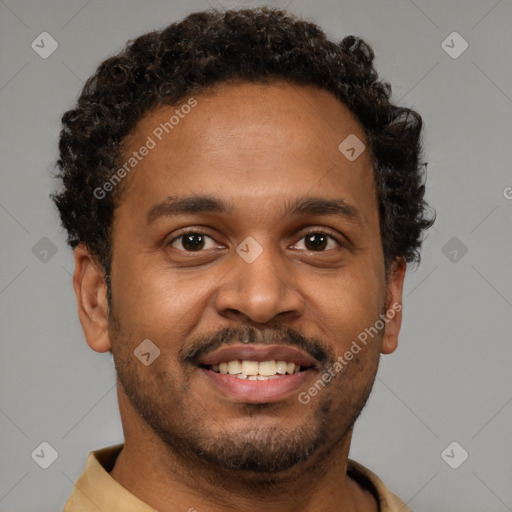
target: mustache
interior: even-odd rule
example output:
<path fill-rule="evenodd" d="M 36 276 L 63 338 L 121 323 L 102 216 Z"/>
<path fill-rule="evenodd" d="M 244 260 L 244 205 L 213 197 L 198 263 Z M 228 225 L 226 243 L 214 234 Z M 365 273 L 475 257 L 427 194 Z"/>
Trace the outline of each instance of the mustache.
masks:
<path fill-rule="evenodd" d="M 326 343 L 319 339 L 306 337 L 296 330 L 289 328 L 268 328 L 262 330 L 247 326 L 224 328 L 211 335 L 198 336 L 194 341 L 184 345 L 180 351 L 180 359 L 184 362 L 196 364 L 200 358 L 226 345 L 242 343 L 247 344 L 256 343 L 266 345 L 288 345 L 296 347 L 307 353 L 323 366 L 334 362 L 335 358 L 334 352 Z"/>

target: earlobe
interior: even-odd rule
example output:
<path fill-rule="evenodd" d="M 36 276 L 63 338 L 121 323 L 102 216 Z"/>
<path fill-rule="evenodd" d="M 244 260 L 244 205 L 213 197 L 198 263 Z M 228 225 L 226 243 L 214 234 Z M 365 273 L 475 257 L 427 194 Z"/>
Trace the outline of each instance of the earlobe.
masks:
<path fill-rule="evenodd" d="M 106 352 L 110 350 L 111 346 L 108 331 L 108 311 L 107 288 L 104 279 L 104 273 L 96 259 L 84 245 L 80 244 L 74 251 L 75 269 L 73 279 L 73 285 L 77 301 L 79 318 L 88 345 L 97 352 Z"/>
<path fill-rule="evenodd" d="M 403 287 L 406 269 L 406 261 L 402 258 L 394 261 L 391 268 L 388 282 L 386 303 L 385 331 L 382 343 L 381 354 L 389 354 L 395 351 L 398 345 L 398 338 L 401 326 L 402 316 L 402 301 Z"/>

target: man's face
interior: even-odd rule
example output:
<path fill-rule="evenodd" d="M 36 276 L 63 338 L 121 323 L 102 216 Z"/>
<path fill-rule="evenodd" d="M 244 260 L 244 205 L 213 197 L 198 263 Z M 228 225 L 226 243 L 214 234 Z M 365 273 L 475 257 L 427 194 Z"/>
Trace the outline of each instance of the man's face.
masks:
<path fill-rule="evenodd" d="M 126 142 L 123 162 L 151 138 L 157 143 L 126 177 L 113 225 L 112 304 L 109 335 L 120 381 L 132 407 L 175 454 L 187 459 L 197 457 L 216 466 L 276 473 L 312 456 L 320 457 L 346 436 L 369 395 L 376 373 L 383 339 L 381 331 L 307 404 L 299 399 L 351 345 L 361 332 L 374 325 L 388 304 L 375 188 L 368 150 L 351 162 L 337 148 L 350 133 L 365 141 L 364 132 L 345 106 L 328 93 L 316 88 L 277 83 L 270 85 L 219 85 L 213 93 L 194 95 L 197 104 L 159 141 L 154 132 L 180 108 L 161 106 L 147 115 Z M 302 371 L 266 379 L 246 379 L 219 372 L 233 360 L 248 361 L 241 366 L 250 374 L 255 362 L 273 361 L 293 363 Z M 161 351 L 152 364 L 144 365 L 133 352 L 147 338 Z M 173 212 L 177 200 L 192 196 L 206 196 L 226 206 L 225 212 L 213 207 L 211 201 L 194 201 Z M 297 202 L 309 199 L 340 202 L 337 211 L 313 200 L 294 210 Z M 283 363 L 255 366 L 261 374 L 282 371 Z M 237 372 L 237 362 L 228 367 Z"/>

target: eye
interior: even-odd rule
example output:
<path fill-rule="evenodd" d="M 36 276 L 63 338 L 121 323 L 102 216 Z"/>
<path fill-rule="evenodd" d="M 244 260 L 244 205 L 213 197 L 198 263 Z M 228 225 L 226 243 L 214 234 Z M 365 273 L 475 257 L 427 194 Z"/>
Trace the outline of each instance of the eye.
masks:
<path fill-rule="evenodd" d="M 172 247 L 179 250 L 184 250 L 188 252 L 199 252 L 204 249 L 214 248 L 215 244 L 208 246 L 208 241 L 213 241 L 213 238 L 206 234 L 201 232 L 195 231 L 190 231 L 179 236 L 173 239 L 169 244 Z"/>
<path fill-rule="evenodd" d="M 320 231 L 309 231 L 300 241 L 304 240 L 304 248 L 309 251 L 316 252 L 324 252 L 325 250 L 334 249 L 342 245 L 335 237 L 324 232 Z M 298 244 L 293 247 L 296 248 L 302 248 L 296 246 L 300 245 Z"/>
<path fill-rule="evenodd" d="M 198 231 L 189 231 L 178 236 L 169 242 L 170 246 L 180 251 L 193 252 L 200 252 L 207 249 L 211 249 L 216 247 L 216 243 L 213 238 L 205 233 Z M 319 230 L 312 230 L 304 235 L 299 242 L 292 248 L 300 249 L 304 249 L 311 252 L 322 252 L 344 246 L 334 236 Z M 305 247 L 299 247 L 302 243 Z"/>

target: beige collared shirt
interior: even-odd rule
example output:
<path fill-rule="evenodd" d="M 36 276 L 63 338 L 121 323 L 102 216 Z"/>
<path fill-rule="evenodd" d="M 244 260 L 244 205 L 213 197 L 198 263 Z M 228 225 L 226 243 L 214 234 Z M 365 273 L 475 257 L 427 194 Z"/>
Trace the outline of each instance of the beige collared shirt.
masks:
<path fill-rule="evenodd" d="M 155 510 L 133 495 L 110 476 L 109 471 L 113 468 L 116 458 L 124 445 L 120 444 L 91 452 L 88 457 L 86 469 L 76 482 L 71 496 L 64 508 L 64 512 L 155 512 Z M 389 491 L 383 483 L 377 476 L 360 464 L 349 459 L 347 471 L 348 475 L 362 487 L 371 491 L 379 504 L 380 512 L 412 512 L 402 501 Z"/>

